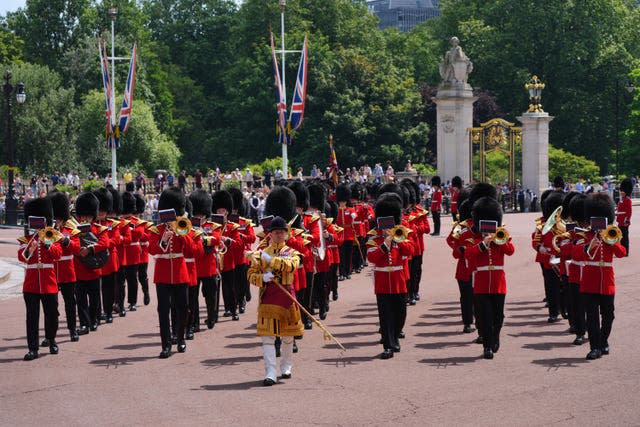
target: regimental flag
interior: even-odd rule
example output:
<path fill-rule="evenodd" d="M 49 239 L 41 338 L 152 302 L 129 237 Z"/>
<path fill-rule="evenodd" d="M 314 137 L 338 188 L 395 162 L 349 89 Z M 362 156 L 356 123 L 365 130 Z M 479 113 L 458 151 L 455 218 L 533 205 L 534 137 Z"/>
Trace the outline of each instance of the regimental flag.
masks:
<path fill-rule="evenodd" d="M 115 137 L 114 132 L 116 124 L 113 99 L 112 98 L 112 93 L 111 82 L 109 72 L 108 58 L 105 44 L 99 39 L 99 51 L 103 84 L 105 93 L 105 102 L 106 120 L 105 133 L 107 140 L 107 144 L 109 148 L 118 144 Z"/>
<path fill-rule="evenodd" d="M 333 145 L 333 137 L 331 134 L 329 137 L 330 156 L 329 157 L 329 166 L 330 168 L 329 175 L 334 185 L 338 185 L 339 180 L 338 173 L 338 166 L 336 154 Z"/>
<path fill-rule="evenodd" d="M 298 130 L 301 126 L 303 121 L 306 96 L 308 67 L 308 40 L 306 35 L 305 37 L 303 47 L 298 70 L 295 88 L 293 95 L 289 120 L 288 125 L 288 130 L 290 134 L 292 130 Z"/>
<path fill-rule="evenodd" d="M 120 112 L 118 129 L 116 129 L 116 135 L 118 139 L 126 134 L 130 124 L 131 120 L 132 107 L 136 76 L 137 45 L 135 43 L 133 46 L 126 85 L 124 95 L 122 106 Z"/>
<path fill-rule="evenodd" d="M 276 91 L 277 119 L 276 124 L 276 133 L 278 137 L 278 143 L 283 144 L 289 144 L 289 136 L 287 130 L 287 124 L 286 115 L 287 111 L 286 98 L 282 84 L 279 71 L 273 34 L 270 30 L 271 49 L 274 67 L 274 71 Z"/>

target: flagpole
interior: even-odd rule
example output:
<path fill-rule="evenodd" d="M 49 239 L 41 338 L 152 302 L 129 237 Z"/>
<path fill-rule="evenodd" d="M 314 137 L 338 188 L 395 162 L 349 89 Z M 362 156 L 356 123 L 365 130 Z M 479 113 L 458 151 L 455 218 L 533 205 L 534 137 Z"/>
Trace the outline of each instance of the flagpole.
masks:
<path fill-rule="evenodd" d="M 115 104 L 115 21 L 117 13 L 117 9 L 112 4 L 109 9 L 109 14 L 111 18 L 111 94 L 112 114 L 116 115 Z M 117 160 L 115 139 L 114 138 L 111 149 L 111 166 L 112 186 L 116 189 L 118 189 L 117 182 Z"/>
<path fill-rule="evenodd" d="M 279 0 L 279 4 L 281 9 L 281 48 L 282 64 L 281 81 L 282 89 L 286 97 L 285 68 L 285 26 L 284 13 L 286 4 L 286 0 Z M 282 170 L 284 179 L 288 179 L 288 166 L 287 137 L 285 133 L 284 142 L 282 145 Z"/>

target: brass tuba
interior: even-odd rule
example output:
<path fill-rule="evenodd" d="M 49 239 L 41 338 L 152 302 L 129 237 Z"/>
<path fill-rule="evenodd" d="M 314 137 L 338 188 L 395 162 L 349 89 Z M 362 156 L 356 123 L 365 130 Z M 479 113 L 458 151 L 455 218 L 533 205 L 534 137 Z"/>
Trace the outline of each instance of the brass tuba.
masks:
<path fill-rule="evenodd" d="M 38 231 L 38 239 L 46 245 L 50 245 L 62 239 L 63 235 L 57 230 L 50 226 L 48 226 Z"/>
<path fill-rule="evenodd" d="M 505 227 L 498 227 L 493 235 L 492 240 L 493 243 L 497 245 L 502 245 L 506 243 L 507 243 L 510 238 L 510 234 L 509 233 Z"/>
<path fill-rule="evenodd" d="M 172 225 L 172 228 L 175 234 L 181 236 L 188 234 L 192 227 L 191 221 L 186 217 L 180 217 L 175 220 Z"/>
<path fill-rule="evenodd" d="M 560 247 L 559 242 L 564 239 L 570 238 L 571 234 L 567 232 L 563 232 L 565 233 L 559 233 L 553 236 L 552 241 L 552 245 L 553 249 L 557 252 L 560 252 Z"/>
<path fill-rule="evenodd" d="M 558 206 L 549 217 L 542 228 L 541 234 L 544 235 L 553 230 L 561 233 L 565 232 L 566 228 L 565 224 L 561 217 L 562 210 L 562 206 Z"/>
<path fill-rule="evenodd" d="M 401 243 L 405 241 L 408 237 L 409 233 L 411 230 L 408 228 L 402 225 L 397 225 L 389 230 L 389 233 L 392 237 L 393 241 L 397 243 Z"/>
<path fill-rule="evenodd" d="M 619 242 L 622 238 L 622 233 L 619 227 L 612 224 L 605 229 L 600 232 L 600 237 L 603 242 L 610 245 L 613 245 Z"/>

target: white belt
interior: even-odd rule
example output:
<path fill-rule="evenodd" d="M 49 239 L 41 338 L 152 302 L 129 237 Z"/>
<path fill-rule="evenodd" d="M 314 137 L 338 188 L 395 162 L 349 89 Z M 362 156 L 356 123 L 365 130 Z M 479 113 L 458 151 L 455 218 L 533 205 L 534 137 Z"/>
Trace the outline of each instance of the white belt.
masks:
<path fill-rule="evenodd" d="M 362 221 L 354 221 L 353 224 L 355 225 L 362 224 Z"/>
<path fill-rule="evenodd" d="M 140 242 L 140 245 L 143 246 L 148 246 L 149 244 L 149 242 L 147 241 L 143 241 L 145 242 Z"/>
<path fill-rule="evenodd" d="M 481 266 L 476 268 L 476 271 L 486 271 L 503 270 L 503 266 L 495 265 L 491 265 L 487 266 Z"/>
<path fill-rule="evenodd" d="M 338 248 L 338 245 L 328 245 L 330 246 L 326 246 L 329 248 Z"/>
<path fill-rule="evenodd" d="M 138 242 L 133 242 L 129 244 L 127 245 L 129 246 L 138 246 L 142 243 Z"/>
<path fill-rule="evenodd" d="M 185 258 L 185 262 L 189 263 L 193 263 L 195 262 L 195 258 Z"/>
<path fill-rule="evenodd" d="M 161 254 L 155 255 L 155 258 L 158 259 L 171 259 L 184 257 L 182 253 L 169 253 L 167 254 Z"/>
<path fill-rule="evenodd" d="M 571 263 L 576 266 L 580 266 L 581 267 L 585 265 L 583 261 L 576 261 L 572 260 Z"/>
<path fill-rule="evenodd" d="M 616 216 L 620 215 L 624 215 L 627 213 L 623 211 L 622 212 L 618 212 L 617 211 Z"/>
<path fill-rule="evenodd" d="M 67 255 L 65 256 L 61 256 L 58 261 L 64 261 L 71 260 L 73 259 L 73 255 Z"/>
<path fill-rule="evenodd" d="M 606 267 L 612 267 L 612 262 L 596 261 L 586 261 L 585 260 L 584 265 L 587 266 Z"/>
<path fill-rule="evenodd" d="M 28 264 L 26 267 L 26 269 L 46 269 L 50 268 L 53 269 L 55 265 L 51 264 L 35 263 L 37 264 Z"/>
<path fill-rule="evenodd" d="M 404 267 L 402 266 L 388 266 L 386 267 L 374 267 L 374 271 L 389 272 L 395 271 L 399 271 L 403 270 Z"/>

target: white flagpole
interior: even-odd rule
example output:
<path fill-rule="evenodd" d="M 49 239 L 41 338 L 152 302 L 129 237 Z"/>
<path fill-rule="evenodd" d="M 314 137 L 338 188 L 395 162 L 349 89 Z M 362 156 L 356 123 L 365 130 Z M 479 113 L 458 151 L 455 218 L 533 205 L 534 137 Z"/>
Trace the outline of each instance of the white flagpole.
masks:
<path fill-rule="evenodd" d="M 115 104 L 115 21 L 117 12 L 117 8 L 112 5 L 109 9 L 109 14 L 111 17 L 111 87 L 111 93 L 112 115 L 116 116 Z M 115 140 L 111 148 L 111 165 L 112 185 L 116 190 L 118 189 L 117 182 L 117 157 L 116 153 Z M 112 120 L 118 120 L 114 116 Z"/>
<path fill-rule="evenodd" d="M 285 26 L 284 13 L 286 4 L 286 0 L 278 0 L 281 8 L 281 54 L 282 58 L 281 62 L 282 70 L 281 75 L 281 79 L 282 89 L 285 95 L 285 99 L 286 99 L 285 66 Z M 282 146 L 282 170 L 284 179 L 288 179 L 288 162 L 286 138 L 286 133 L 285 134 L 285 142 Z"/>

